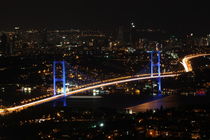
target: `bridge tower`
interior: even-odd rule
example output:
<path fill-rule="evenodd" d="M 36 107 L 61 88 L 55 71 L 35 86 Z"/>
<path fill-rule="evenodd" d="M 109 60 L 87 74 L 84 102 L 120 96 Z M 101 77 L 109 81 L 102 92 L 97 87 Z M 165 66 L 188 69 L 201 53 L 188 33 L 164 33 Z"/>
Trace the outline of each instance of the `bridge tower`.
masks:
<path fill-rule="evenodd" d="M 148 51 L 146 52 L 150 53 L 150 69 L 151 77 L 152 77 L 157 74 L 153 74 L 156 73 L 157 73 L 158 78 L 157 78 L 158 94 L 159 95 L 161 95 L 162 90 L 161 87 L 161 76 L 160 78 L 161 74 L 161 65 L 160 61 L 161 53 L 160 51 Z"/>
<path fill-rule="evenodd" d="M 57 95 L 57 88 L 56 83 L 58 82 L 62 82 L 62 85 L 63 89 L 62 94 L 64 94 L 64 106 L 66 106 L 66 76 L 65 63 L 67 62 L 63 61 L 53 61 L 53 82 L 54 96 Z M 62 73 L 61 78 L 57 78 L 58 74 L 57 76 L 57 65 L 60 65 L 62 69 L 62 71 L 61 69 Z"/>

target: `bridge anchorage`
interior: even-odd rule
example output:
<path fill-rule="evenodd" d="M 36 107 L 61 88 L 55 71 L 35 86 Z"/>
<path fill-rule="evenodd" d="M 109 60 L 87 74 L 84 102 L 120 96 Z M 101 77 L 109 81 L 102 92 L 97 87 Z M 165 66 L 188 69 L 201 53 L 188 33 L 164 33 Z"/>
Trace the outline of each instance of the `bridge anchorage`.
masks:
<path fill-rule="evenodd" d="M 60 93 L 57 92 L 57 85 L 55 85 L 59 82 L 63 83 L 62 84 L 62 88 L 61 93 L 64 94 L 63 103 L 64 107 L 65 106 L 67 105 L 66 100 L 66 70 L 65 66 L 66 62 L 64 61 L 53 61 L 53 84 L 54 96 Z M 59 69 L 57 68 L 61 68 L 61 70 Z M 58 77 L 59 76 L 61 77 Z"/>
<path fill-rule="evenodd" d="M 161 86 L 161 65 L 160 60 L 161 60 L 160 56 L 161 58 L 161 52 L 159 51 L 147 51 L 147 53 L 150 53 L 150 69 L 151 77 L 153 77 L 155 73 L 159 76 L 158 77 L 156 80 L 157 80 L 157 85 L 158 91 L 157 95 L 160 96 L 161 96 L 162 89 Z M 154 89 L 154 85 L 152 83 L 152 89 Z"/>

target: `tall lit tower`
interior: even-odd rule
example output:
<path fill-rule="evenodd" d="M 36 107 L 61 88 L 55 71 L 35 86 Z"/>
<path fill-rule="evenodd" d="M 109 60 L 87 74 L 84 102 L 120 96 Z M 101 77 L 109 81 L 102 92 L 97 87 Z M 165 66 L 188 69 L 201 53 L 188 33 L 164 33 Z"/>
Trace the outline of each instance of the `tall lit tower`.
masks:
<path fill-rule="evenodd" d="M 150 53 L 150 67 L 151 77 L 153 77 L 155 72 L 156 73 L 157 73 L 158 78 L 157 78 L 158 94 L 159 95 L 161 95 L 161 90 L 162 92 L 161 85 L 161 76 L 160 78 L 161 74 L 161 64 L 160 62 L 161 52 L 157 50 L 155 51 L 148 51 L 146 52 Z"/>
<path fill-rule="evenodd" d="M 63 88 L 62 94 L 63 93 L 66 97 L 66 78 L 65 65 L 65 61 L 54 61 L 53 64 L 53 81 L 54 95 L 58 94 L 57 93 L 56 83 L 58 82 L 62 82 Z M 57 72 L 56 65 L 59 65 L 57 64 L 61 64 L 62 70 L 62 76 L 61 77 L 63 78 L 57 78 L 57 74 L 56 70 Z"/>
<path fill-rule="evenodd" d="M 134 22 L 131 22 L 130 24 L 129 31 L 130 29 L 129 39 L 131 46 L 133 46 L 135 42 L 135 30 L 136 26 Z"/>
<path fill-rule="evenodd" d="M 64 101 L 64 106 L 66 106 L 66 76 L 65 65 L 65 61 L 54 61 L 53 64 L 53 82 L 54 96 L 57 95 L 57 91 L 56 84 L 58 82 L 62 82 L 63 90 L 62 89 L 62 94 L 64 94 L 64 98 L 63 103 Z M 57 65 L 61 65 L 62 73 L 61 78 L 59 77 L 58 79 L 57 70 Z"/>

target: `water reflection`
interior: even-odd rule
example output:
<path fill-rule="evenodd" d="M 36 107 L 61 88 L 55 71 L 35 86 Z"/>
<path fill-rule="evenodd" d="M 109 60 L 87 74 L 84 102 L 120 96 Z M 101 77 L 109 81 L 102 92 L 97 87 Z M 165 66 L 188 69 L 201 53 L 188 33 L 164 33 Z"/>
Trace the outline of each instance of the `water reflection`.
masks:
<path fill-rule="evenodd" d="M 179 107 L 191 105 L 209 104 L 210 102 L 210 97 L 208 96 L 183 96 L 171 95 L 166 97 L 145 103 L 130 107 L 126 108 L 129 109 L 130 109 L 134 112 L 144 112 L 151 109 L 160 109 L 161 107 L 166 108 Z"/>

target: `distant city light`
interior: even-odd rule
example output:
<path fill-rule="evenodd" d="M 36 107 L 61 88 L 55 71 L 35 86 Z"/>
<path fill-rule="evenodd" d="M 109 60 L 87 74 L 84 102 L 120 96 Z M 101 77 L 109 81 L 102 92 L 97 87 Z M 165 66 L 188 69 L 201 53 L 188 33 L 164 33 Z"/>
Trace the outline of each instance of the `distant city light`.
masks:
<path fill-rule="evenodd" d="M 96 128 L 98 126 L 94 125 L 93 124 L 92 128 Z"/>
<path fill-rule="evenodd" d="M 99 125 L 100 127 L 104 127 L 104 123 L 100 123 Z"/>
<path fill-rule="evenodd" d="M 33 90 L 29 87 L 22 87 L 22 91 L 25 92 L 31 93 L 31 90 Z"/>
<path fill-rule="evenodd" d="M 135 24 L 132 22 L 131 24 L 132 28 L 135 28 Z"/>
<path fill-rule="evenodd" d="M 21 28 L 19 27 L 14 27 L 15 30 L 19 30 Z"/>
<path fill-rule="evenodd" d="M 129 114 L 133 114 L 133 113 L 132 109 L 129 109 Z"/>

